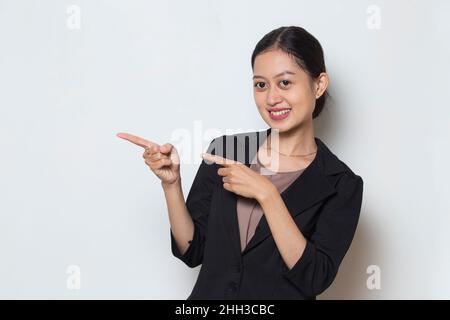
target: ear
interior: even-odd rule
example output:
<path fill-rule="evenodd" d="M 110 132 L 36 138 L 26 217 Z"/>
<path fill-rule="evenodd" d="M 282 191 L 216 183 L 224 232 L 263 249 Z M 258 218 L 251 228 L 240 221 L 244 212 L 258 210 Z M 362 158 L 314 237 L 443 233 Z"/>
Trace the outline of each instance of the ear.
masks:
<path fill-rule="evenodd" d="M 315 92 L 316 96 L 316 99 L 320 98 L 327 88 L 328 86 L 328 77 L 327 73 L 323 72 L 318 76 L 318 80 L 314 83 L 316 83 L 316 88 Z"/>

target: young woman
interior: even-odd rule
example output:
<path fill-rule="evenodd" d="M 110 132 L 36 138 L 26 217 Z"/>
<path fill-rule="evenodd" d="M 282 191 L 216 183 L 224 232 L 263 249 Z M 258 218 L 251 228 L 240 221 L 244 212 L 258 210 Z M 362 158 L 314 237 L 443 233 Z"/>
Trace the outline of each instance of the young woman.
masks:
<path fill-rule="evenodd" d="M 313 299 L 329 287 L 336 275 L 340 264 L 351 243 L 357 226 L 362 202 L 363 180 L 335 155 L 329 149 L 314 133 L 313 119 L 321 114 L 327 95 L 328 81 L 321 44 L 302 27 L 291 26 L 277 28 L 264 36 L 257 44 L 251 59 L 253 74 L 254 96 L 260 115 L 270 127 L 265 131 L 223 136 L 213 139 L 202 161 L 185 202 L 181 184 L 178 153 L 171 143 L 161 145 L 124 132 L 117 135 L 146 149 L 143 156 L 147 165 L 161 180 L 169 213 L 172 254 L 191 267 L 202 265 L 197 281 L 188 299 Z M 237 161 L 235 156 L 230 157 L 229 150 L 246 155 L 242 161 Z"/>

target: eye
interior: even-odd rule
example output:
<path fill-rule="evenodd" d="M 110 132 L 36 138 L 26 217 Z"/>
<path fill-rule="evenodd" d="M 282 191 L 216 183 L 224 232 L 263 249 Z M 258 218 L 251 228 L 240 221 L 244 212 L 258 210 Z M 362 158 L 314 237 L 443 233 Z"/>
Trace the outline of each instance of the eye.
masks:
<path fill-rule="evenodd" d="M 280 83 L 284 83 L 284 86 L 288 86 L 290 83 L 290 81 L 288 80 L 283 80 L 281 81 L 280 82 Z"/>
<path fill-rule="evenodd" d="M 264 82 L 256 82 L 254 85 L 254 87 L 261 89 L 263 89 L 263 87 L 259 87 L 258 84 L 262 84 L 260 83 L 264 84 Z"/>

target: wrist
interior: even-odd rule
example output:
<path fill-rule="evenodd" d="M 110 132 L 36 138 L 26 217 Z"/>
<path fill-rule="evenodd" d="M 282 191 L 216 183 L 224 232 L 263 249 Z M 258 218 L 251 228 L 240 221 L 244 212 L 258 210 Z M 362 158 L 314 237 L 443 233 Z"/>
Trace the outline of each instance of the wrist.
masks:
<path fill-rule="evenodd" d="M 164 191 L 169 190 L 176 189 L 180 187 L 181 185 L 181 178 L 177 178 L 174 182 L 169 183 L 161 181 L 161 185 L 164 190 Z"/>
<path fill-rule="evenodd" d="M 265 203 L 272 201 L 270 200 L 278 193 L 278 191 L 272 184 L 270 187 L 266 188 L 259 192 L 256 198 L 256 199 L 262 207 Z"/>

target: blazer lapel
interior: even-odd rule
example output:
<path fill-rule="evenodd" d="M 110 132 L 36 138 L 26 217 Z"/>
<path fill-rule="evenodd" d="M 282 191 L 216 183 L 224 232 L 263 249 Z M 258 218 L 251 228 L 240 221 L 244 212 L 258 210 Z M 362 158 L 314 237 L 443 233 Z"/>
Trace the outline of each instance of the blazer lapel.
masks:
<path fill-rule="evenodd" d="M 334 194 L 336 190 L 326 178 L 327 175 L 341 172 L 347 169 L 345 165 L 339 162 L 320 139 L 314 138 L 318 147 L 318 151 L 315 158 L 297 179 L 286 189 L 280 194 L 289 212 L 293 218 L 312 206 Z M 234 155 L 233 160 L 242 162 L 249 167 L 260 146 L 271 132 L 270 126 L 266 131 L 240 134 L 226 137 L 222 150 L 216 150 L 215 154 Z M 223 211 L 221 214 L 224 220 L 224 224 L 230 237 L 231 242 L 235 250 L 241 251 L 238 219 L 237 218 L 237 195 L 227 190 L 223 189 L 222 196 Z M 242 253 L 245 254 L 250 250 L 256 246 L 270 235 L 270 229 L 264 214 L 260 220 L 253 236 Z M 257 143 L 249 140 L 254 138 Z"/>

